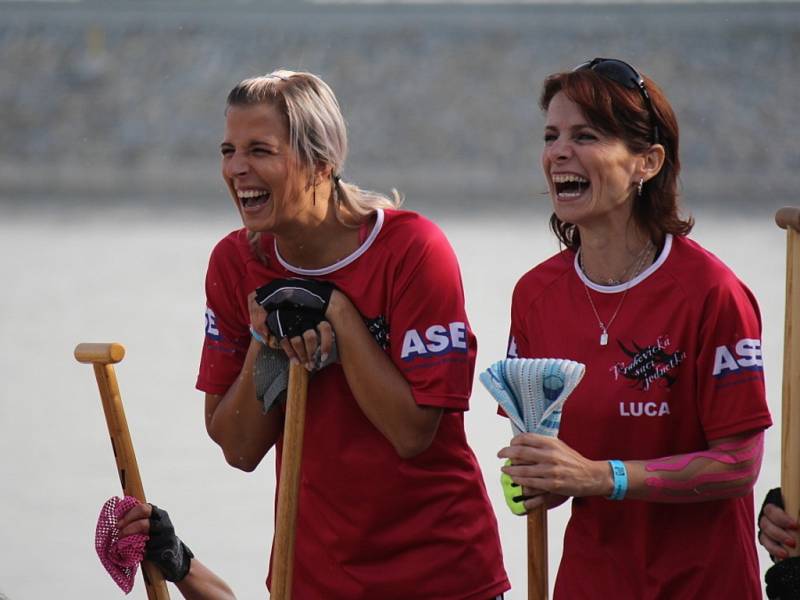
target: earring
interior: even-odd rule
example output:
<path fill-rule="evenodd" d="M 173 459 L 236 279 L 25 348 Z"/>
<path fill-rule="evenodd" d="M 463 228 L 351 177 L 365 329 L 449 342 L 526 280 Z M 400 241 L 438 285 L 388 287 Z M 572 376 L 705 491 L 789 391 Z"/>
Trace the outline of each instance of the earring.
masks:
<path fill-rule="evenodd" d="M 313 206 L 316 206 L 316 180 L 314 180 L 313 183 L 313 193 L 312 202 Z"/>
<path fill-rule="evenodd" d="M 640 182 L 639 180 L 637 188 L 637 192 L 638 198 L 642 196 L 644 180 L 643 178 L 640 178 Z"/>

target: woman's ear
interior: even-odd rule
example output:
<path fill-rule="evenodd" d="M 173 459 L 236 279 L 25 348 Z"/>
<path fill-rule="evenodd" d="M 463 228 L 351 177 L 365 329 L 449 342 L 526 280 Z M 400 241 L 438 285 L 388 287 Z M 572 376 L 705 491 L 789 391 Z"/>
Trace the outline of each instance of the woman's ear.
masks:
<path fill-rule="evenodd" d="M 322 183 L 324 181 L 330 180 L 332 172 L 332 168 L 331 165 L 318 163 L 314 170 L 314 181 L 315 185 Z"/>
<path fill-rule="evenodd" d="M 648 181 L 657 175 L 660 171 L 664 163 L 665 157 L 665 148 L 660 144 L 654 144 L 642 154 L 642 159 L 641 170 L 639 175 L 644 181 Z"/>

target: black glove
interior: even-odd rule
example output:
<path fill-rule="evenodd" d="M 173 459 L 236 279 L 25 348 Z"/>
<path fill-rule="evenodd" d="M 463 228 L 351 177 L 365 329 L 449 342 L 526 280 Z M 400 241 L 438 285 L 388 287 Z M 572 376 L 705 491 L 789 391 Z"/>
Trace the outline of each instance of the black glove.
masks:
<path fill-rule="evenodd" d="M 771 600 L 791 600 L 800 598 L 800 557 L 793 557 L 782 560 L 774 565 L 766 572 L 765 577 L 766 589 L 767 597 Z"/>
<path fill-rule="evenodd" d="M 785 509 L 781 488 L 777 487 L 770 490 L 766 495 L 759 514 L 759 518 L 764 515 L 764 510 L 767 504 L 772 504 L 776 505 L 782 509 Z"/>
<path fill-rule="evenodd" d="M 760 524 L 761 518 L 764 514 L 765 508 L 768 504 L 773 504 L 785 510 L 781 487 L 770 489 L 763 502 L 757 518 L 757 524 L 758 528 L 757 539 L 759 539 L 761 534 L 761 528 Z M 776 562 L 775 556 L 769 555 L 773 562 Z"/>
<path fill-rule="evenodd" d="M 312 309 L 325 313 L 335 286 L 329 282 L 323 281 L 299 279 L 278 279 L 256 289 L 256 302 L 269 311 L 279 307 L 290 307 Z"/>
<path fill-rule="evenodd" d="M 268 312 L 266 324 L 273 336 L 281 340 L 287 337 L 291 338 L 302 335 L 307 330 L 315 330 L 319 323 L 325 320 L 324 313 L 312 309 L 298 308 L 279 307 L 273 309 Z"/>
<path fill-rule="evenodd" d="M 173 582 L 179 582 L 185 578 L 189 571 L 191 560 L 194 556 L 190 549 L 176 536 L 172 523 L 167 512 L 151 504 L 152 512 L 149 520 L 150 524 L 149 539 L 145 547 L 145 559 L 150 561 L 157 565 L 162 572 L 166 580 Z"/>
<path fill-rule="evenodd" d="M 299 279 L 277 279 L 256 290 L 256 302 L 268 311 L 267 325 L 273 335 L 280 339 L 299 336 L 309 329 L 316 329 L 317 325 L 325 319 L 325 313 L 335 286 L 329 282 Z"/>

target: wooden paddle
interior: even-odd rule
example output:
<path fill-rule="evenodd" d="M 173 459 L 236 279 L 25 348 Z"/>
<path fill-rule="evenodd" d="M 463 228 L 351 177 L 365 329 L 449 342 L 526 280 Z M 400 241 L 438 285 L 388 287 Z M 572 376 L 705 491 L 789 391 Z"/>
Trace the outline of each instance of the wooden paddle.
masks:
<path fill-rule="evenodd" d="M 786 207 L 776 212 L 775 219 L 778 226 L 787 230 L 786 291 L 783 386 L 782 393 L 782 453 L 781 486 L 786 512 L 795 519 L 800 518 L 800 208 Z M 800 555 L 800 537 L 795 534 L 799 542 L 793 549 L 786 547 L 791 557 Z"/>
<path fill-rule="evenodd" d="M 549 592 L 548 566 L 547 529 L 547 510 L 543 505 L 528 513 L 527 518 L 528 575 L 528 600 L 547 600 Z"/>
<path fill-rule="evenodd" d="M 295 537 L 295 531 L 300 475 L 309 373 L 302 365 L 290 365 L 283 439 L 279 489 L 278 495 L 270 596 L 271 600 L 291 600 Z"/>
<path fill-rule="evenodd" d="M 74 355 L 78 362 L 93 365 L 120 480 L 124 495 L 136 497 L 140 502 L 146 502 L 144 491 L 113 365 L 124 359 L 125 349 L 120 343 L 83 343 L 77 345 L 74 351 Z M 165 581 L 161 572 L 156 566 L 145 560 L 142 564 L 142 573 L 149 600 L 169 600 L 169 595 Z"/>

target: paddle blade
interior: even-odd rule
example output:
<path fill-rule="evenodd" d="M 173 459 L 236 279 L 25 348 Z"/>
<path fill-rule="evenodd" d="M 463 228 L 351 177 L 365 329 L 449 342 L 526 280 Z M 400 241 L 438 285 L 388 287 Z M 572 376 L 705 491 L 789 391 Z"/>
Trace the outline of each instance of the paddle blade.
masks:
<path fill-rule="evenodd" d="M 563 404 L 581 380 L 585 372 L 585 365 L 571 360 L 547 358 L 511 358 L 496 362 L 479 375 L 479 379 L 509 417 L 514 433 L 529 432 L 555 437 L 558 433 Z"/>

